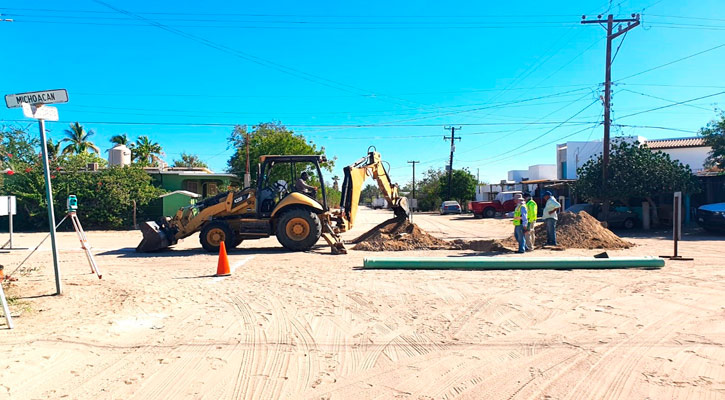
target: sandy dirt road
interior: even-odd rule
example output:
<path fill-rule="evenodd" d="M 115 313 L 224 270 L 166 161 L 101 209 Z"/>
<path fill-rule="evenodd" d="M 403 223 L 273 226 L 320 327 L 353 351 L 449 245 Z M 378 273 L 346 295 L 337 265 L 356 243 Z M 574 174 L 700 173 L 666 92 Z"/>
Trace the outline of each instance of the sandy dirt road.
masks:
<path fill-rule="evenodd" d="M 0 323 L 0 398 L 25 399 L 480 399 L 725 399 L 725 237 L 693 235 L 681 244 L 681 252 L 696 257 L 694 262 L 668 262 L 663 270 L 559 271 L 360 271 L 364 256 L 473 256 L 471 251 L 416 251 L 386 254 L 351 251 L 347 256 L 332 256 L 322 244 L 309 253 L 285 253 L 273 238 L 247 243 L 229 253 L 233 276 L 215 279 L 216 256 L 202 252 L 194 236 L 170 251 L 146 256 L 134 253 L 140 232 L 88 232 L 104 277 L 101 281 L 91 274 L 73 233 L 60 233 L 64 295 L 55 297 L 49 249 L 44 246 L 28 263 L 29 268 L 12 287 L 16 329 L 8 330 Z M 415 222 L 435 236 L 447 238 L 499 238 L 509 236 L 511 228 L 506 220 L 477 220 L 464 216 L 415 215 Z M 633 249 L 610 252 L 615 255 L 658 255 L 672 252 L 668 239 L 652 236 L 627 238 L 639 245 Z M 386 211 L 361 210 L 359 225 L 345 236 L 350 239 L 390 216 Z M 526 256 L 593 255 L 597 250 L 568 250 L 564 252 L 537 251 Z M 0 254 L 8 273 L 27 253 Z M 42 234 L 19 234 L 15 245 L 33 247 Z"/>

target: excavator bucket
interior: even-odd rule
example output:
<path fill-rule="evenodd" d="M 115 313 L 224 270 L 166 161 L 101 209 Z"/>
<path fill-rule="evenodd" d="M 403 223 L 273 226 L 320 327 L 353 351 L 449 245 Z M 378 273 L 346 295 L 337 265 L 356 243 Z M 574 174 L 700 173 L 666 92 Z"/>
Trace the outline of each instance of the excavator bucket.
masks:
<path fill-rule="evenodd" d="M 139 225 L 143 235 L 143 239 L 139 244 L 136 249 L 137 252 L 152 252 L 164 249 L 171 245 L 167 232 L 154 221 L 147 221 Z"/>
<path fill-rule="evenodd" d="M 406 197 L 401 197 L 397 202 L 397 204 L 392 206 L 395 216 L 400 219 L 408 218 L 410 215 L 410 211 L 408 203 Z"/>

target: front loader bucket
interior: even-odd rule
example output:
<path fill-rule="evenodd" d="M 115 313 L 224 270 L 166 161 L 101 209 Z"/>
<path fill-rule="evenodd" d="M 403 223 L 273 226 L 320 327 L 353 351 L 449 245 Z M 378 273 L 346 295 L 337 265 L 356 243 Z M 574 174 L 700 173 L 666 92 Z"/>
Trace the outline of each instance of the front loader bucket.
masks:
<path fill-rule="evenodd" d="M 139 244 L 136 249 L 137 252 L 152 252 L 164 249 L 170 246 L 170 241 L 166 232 L 155 222 L 151 221 L 147 221 L 139 225 L 143 235 L 143 239 Z"/>

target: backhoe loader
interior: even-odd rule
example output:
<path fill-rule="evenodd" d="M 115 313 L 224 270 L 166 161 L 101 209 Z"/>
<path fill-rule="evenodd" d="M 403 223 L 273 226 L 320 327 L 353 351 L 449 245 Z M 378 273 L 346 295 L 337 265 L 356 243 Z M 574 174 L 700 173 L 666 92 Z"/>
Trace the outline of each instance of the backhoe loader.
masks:
<path fill-rule="evenodd" d="M 163 217 L 155 221 L 147 221 L 141 225 L 143 238 L 136 250 L 140 252 L 150 252 L 164 249 L 199 231 L 200 244 L 206 251 L 217 252 L 222 241 L 227 249 L 237 247 L 245 240 L 264 238 L 274 235 L 285 248 L 294 251 L 306 251 L 313 247 L 322 236 L 330 246 L 333 254 L 348 253 L 339 235 L 353 227 L 358 209 L 358 203 L 363 183 L 369 175 L 374 179 L 397 218 L 406 219 L 409 212 L 406 198 L 399 195 L 398 186 L 392 183 L 379 154 L 371 146 L 366 156 L 345 167 L 340 208 L 330 209 L 327 204 L 327 194 L 319 164 L 326 161 L 325 156 L 297 155 L 268 155 L 260 157 L 256 187 L 222 193 L 193 205 L 181 208 L 173 217 Z M 307 193 L 296 190 L 293 183 L 303 170 L 319 179 L 319 193 Z"/>

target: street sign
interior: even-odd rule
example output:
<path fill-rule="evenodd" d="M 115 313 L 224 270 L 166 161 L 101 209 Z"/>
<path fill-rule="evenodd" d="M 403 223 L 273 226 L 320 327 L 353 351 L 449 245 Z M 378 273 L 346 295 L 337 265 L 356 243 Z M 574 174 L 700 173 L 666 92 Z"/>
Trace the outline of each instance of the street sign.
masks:
<path fill-rule="evenodd" d="M 0 196 L 0 216 L 16 215 L 16 196 Z"/>
<path fill-rule="evenodd" d="M 57 89 L 55 90 L 50 90 L 6 95 L 5 98 L 6 104 L 8 108 L 18 108 L 22 107 L 22 103 L 27 103 L 35 105 L 40 104 L 49 104 L 64 103 L 68 102 L 68 95 L 66 89 Z"/>
<path fill-rule="evenodd" d="M 25 117 L 32 118 L 41 120 L 52 121 L 59 121 L 59 116 L 58 111 L 56 107 L 41 105 L 33 105 L 26 103 L 22 103 L 23 110 Z"/>

